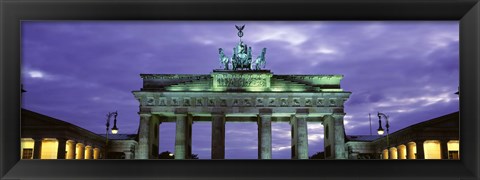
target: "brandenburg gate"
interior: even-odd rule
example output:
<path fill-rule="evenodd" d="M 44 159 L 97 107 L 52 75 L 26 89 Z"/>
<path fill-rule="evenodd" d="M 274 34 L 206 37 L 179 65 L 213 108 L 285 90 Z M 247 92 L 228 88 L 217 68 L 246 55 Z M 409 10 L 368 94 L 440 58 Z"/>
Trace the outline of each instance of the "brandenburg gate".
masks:
<path fill-rule="evenodd" d="M 176 123 L 174 159 L 189 159 L 191 154 L 192 134 L 192 123 L 201 121 L 212 122 L 212 128 L 211 159 L 225 159 L 225 124 L 231 122 L 255 122 L 258 126 L 258 159 L 272 159 L 272 133 L 271 124 L 277 122 L 289 122 L 291 126 L 291 133 L 292 159 L 308 159 L 308 145 L 307 122 L 322 122 L 324 129 L 324 150 L 326 159 L 346 159 L 345 146 L 345 133 L 343 119 L 345 115 L 344 110 L 344 103 L 349 97 L 351 93 L 341 89 L 340 82 L 344 76 L 340 75 L 275 75 L 269 70 L 265 70 L 260 68 L 265 62 L 266 47 L 255 61 L 251 59 L 251 48 L 240 40 L 234 51 L 233 58 L 228 58 L 223 53 L 223 49 L 219 48 L 220 62 L 224 65 L 224 69 L 218 69 L 209 74 L 140 74 L 143 81 L 143 87 L 137 91 L 132 92 L 140 104 L 139 145 L 135 155 L 135 159 L 156 159 L 159 152 L 159 125 L 164 122 L 172 122 Z M 239 37 L 243 36 L 242 27 L 238 27 Z"/>

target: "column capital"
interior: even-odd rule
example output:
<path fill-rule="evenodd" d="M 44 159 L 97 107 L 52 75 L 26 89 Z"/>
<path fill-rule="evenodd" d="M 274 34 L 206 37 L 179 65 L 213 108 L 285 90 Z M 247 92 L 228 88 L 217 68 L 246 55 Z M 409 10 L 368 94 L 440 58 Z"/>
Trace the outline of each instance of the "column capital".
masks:
<path fill-rule="evenodd" d="M 175 108 L 174 110 L 174 114 L 177 115 L 187 115 L 188 113 L 188 108 Z"/>
<path fill-rule="evenodd" d="M 272 111 L 273 113 L 272 109 L 268 108 L 262 108 L 260 109 L 259 110 L 259 115 L 262 116 L 272 116 Z"/>
<path fill-rule="evenodd" d="M 298 108 L 300 109 L 296 109 L 295 116 L 299 117 L 300 116 L 307 116 L 309 114 L 309 110 L 304 108 Z"/>
<path fill-rule="evenodd" d="M 332 112 L 332 116 L 336 118 L 337 117 L 343 117 L 347 114 L 342 112 L 341 113 L 339 112 L 334 112 L 333 114 Z"/>
<path fill-rule="evenodd" d="M 140 112 L 139 110 L 138 114 L 151 114 L 151 108 L 144 107 L 140 107 Z"/>
<path fill-rule="evenodd" d="M 150 113 L 140 112 L 138 113 L 140 117 L 150 117 L 153 115 Z"/>
<path fill-rule="evenodd" d="M 223 110 L 224 109 L 217 108 L 213 108 L 211 111 L 211 115 L 214 116 L 224 116 L 225 114 Z"/>

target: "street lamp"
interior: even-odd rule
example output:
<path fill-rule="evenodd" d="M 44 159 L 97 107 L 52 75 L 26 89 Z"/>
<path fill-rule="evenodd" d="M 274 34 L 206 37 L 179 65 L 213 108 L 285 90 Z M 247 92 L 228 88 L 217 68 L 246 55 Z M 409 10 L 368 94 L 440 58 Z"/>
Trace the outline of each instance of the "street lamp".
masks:
<path fill-rule="evenodd" d="M 107 157 L 108 145 L 108 139 L 109 141 L 108 137 L 110 124 L 110 120 L 113 115 L 114 117 L 114 125 L 112 129 L 112 134 L 117 134 L 118 132 L 118 128 L 116 126 L 116 118 L 118 114 L 116 110 L 115 112 L 110 112 L 107 114 L 106 131 L 106 139 L 105 154 L 104 159 L 108 158 Z"/>
<path fill-rule="evenodd" d="M 113 135 L 114 134 L 117 134 L 118 132 L 118 128 L 116 126 L 117 119 L 116 118 L 118 114 L 119 113 L 115 112 L 114 117 L 114 125 L 111 131 Z"/>
<path fill-rule="evenodd" d="M 377 115 L 379 119 L 379 124 L 378 133 L 379 135 L 383 135 L 384 133 L 384 131 L 381 125 L 381 119 L 383 116 L 386 120 L 386 124 L 385 127 L 386 125 L 387 139 L 387 148 L 389 148 L 389 127 L 390 127 L 389 125 L 388 116 L 382 113 L 378 112 Z"/>
<path fill-rule="evenodd" d="M 379 127 L 377 131 L 379 135 L 383 135 L 384 133 L 384 129 L 382 127 L 381 122 L 380 115 L 377 114 L 379 118 Z"/>

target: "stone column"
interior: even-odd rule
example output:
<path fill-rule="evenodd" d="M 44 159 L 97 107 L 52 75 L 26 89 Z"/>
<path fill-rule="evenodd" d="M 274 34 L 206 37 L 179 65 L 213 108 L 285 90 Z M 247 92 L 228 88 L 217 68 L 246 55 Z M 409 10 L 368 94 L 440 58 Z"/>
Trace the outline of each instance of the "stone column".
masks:
<path fill-rule="evenodd" d="M 193 121 L 193 117 L 190 113 L 187 117 L 186 140 L 186 159 L 191 159 L 192 151 L 192 131 Z"/>
<path fill-rule="evenodd" d="M 149 113 L 141 113 L 140 116 L 139 138 L 138 152 L 136 154 L 136 159 L 147 159 L 149 158 L 150 150 L 150 144 L 149 137 L 150 131 L 149 133 L 150 128 L 151 114 Z"/>
<path fill-rule="evenodd" d="M 260 116 L 258 124 L 259 126 L 259 140 L 258 138 L 259 144 L 258 150 L 259 152 L 259 159 L 271 159 L 272 157 L 272 143 L 271 126 L 271 122 L 272 110 L 270 109 L 260 109 L 259 116 Z"/>
<path fill-rule="evenodd" d="M 409 156 L 410 152 L 411 153 L 408 146 L 408 143 L 403 144 L 405 145 L 405 159 L 410 159 Z"/>
<path fill-rule="evenodd" d="M 261 121 L 259 116 L 257 116 L 257 148 L 258 146 L 257 155 L 258 159 L 261 159 Z"/>
<path fill-rule="evenodd" d="M 296 116 L 295 114 L 296 123 L 297 139 L 297 146 L 296 144 L 297 152 L 297 156 L 296 154 L 297 159 L 308 159 L 308 140 L 307 125 L 307 121 L 306 119 L 308 114 L 304 113 L 300 113 L 297 112 Z"/>
<path fill-rule="evenodd" d="M 34 138 L 34 148 L 33 159 L 41 159 L 41 154 L 42 144 L 43 138 Z"/>
<path fill-rule="evenodd" d="M 219 112 L 212 112 L 212 139 L 211 158 L 214 159 L 224 159 L 225 157 L 225 116 L 223 113 Z"/>
<path fill-rule="evenodd" d="M 345 115 L 344 113 L 340 114 L 334 114 L 333 117 L 335 118 L 334 127 L 335 155 L 335 159 L 346 159 L 345 150 L 345 136 L 344 121 L 343 119 Z"/>
<path fill-rule="evenodd" d="M 424 140 L 417 140 L 415 141 L 416 147 L 416 159 L 425 159 L 424 152 L 424 145 L 423 147 Z"/>
<path fill-rule="evenodd" d="M 323 119 L 323 123 L 325 128 L 324 137 L 325 137 L 324 142 L 326 157 L 328 159 L 346 159 L 345 146 L 345 133 L 343 121 L 343 116 L 344 118 L 345 113 L 335 113 L 331 115 L 326 115 Z"/>
<path fill-rule="evenodd" d="M 448 140 L 440 140 L 440 147 L 441 155 L 441 159 L 449 159 L 448 148 Z"/>
<path fill-rule="evenodd" d="M 57 157 L 57 159 L 66 159 L 66 149 L 67 139 L 61 138 L 56 138 L 58 142 Z"/>
<path fill-rule="evenodd" d="M 125 157 L 125 159 L 132 159 L 132 152 L 128 151 L 126 151 L 125 153 L 124 151 Z"/>
<path fill-rule="evenodd" d="M 187 144 L 186 145 L 187 127 L 187 114 L 175 114 L 176 116 L 176 128 L 175 145 L 175 149 L 174 156 L 175 154 L 175 159 L 184 159 L 186 158 L 186 154 L 187 148 L 186 150 Z"/>
<path fill-rule="evenodd" d="M 292 115 L 290 120 L 291 130 L 291 158 L 294 159 L 298 159 L 297 152 L 297 134 L 298 134 L 297 127 L 296 119 L 294 115 Z"/>

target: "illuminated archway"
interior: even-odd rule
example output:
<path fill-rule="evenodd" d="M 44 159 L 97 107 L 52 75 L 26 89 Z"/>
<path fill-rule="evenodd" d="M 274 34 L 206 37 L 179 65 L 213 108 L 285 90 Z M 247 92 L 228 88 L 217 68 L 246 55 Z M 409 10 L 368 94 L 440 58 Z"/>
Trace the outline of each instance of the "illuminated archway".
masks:
<path fill-rule="evenodd" d="M 388 159 L 389 158 L 389 154 L 388 149 L 384 149 L 382 153 L 382 159 Z"/>
<path fill-rule="evenodd" d="M 76 148 L 76 153 L 77 151 L 76 158 L 77 159 L 84 159 L 84 146 L 85 148 L 84 144 L 80 143 L 77 143 Z"/>
<path fill-rule="evenodd" d="M 100 153 L 100 149 L 98 148 L 94 148 L 93 151 L 93 159 L 99 159 Z"/>
<path fill-rule="evenodd" d="M 70 140 L 69 139 L 66 143 L 66 159 L 75 159 L 75 153 L 76 145 L 74 141 Z"/>
<path fill-rule="evenodd" d="M 452 140 L 448 141 L 447 145 L 448 149 L 448 159 L 460 159 L 459 150 L 459 140 Z"/>
<path fill-rule="evenodd" d="M 408 150 L 407 153 L 408 151 L 407 155 L 407 159 L 416 159 L 416 143 L 414 142 L 409 142 L 408 144 L 407 142 L 407 148 Z"/>
<path fill-rule="evenodd" d="M 424 142 L 423 147 L 424 145 L 425 159 L 441 159 L 441 153 L 440 142 L 437 140 L 428 140 Z"/>
<path fill-rule="evenodd" d="M 397 153 L 397 148 L 396 147 L 393 147 L 389 148 L 390 153 L 389 151 L 389 159 L 396 159 L 399 157 L 397 155 L 398 151 Z"/>
<path fill-rule="evenodd" d="M 398 154 L 398 159 L 407 159 L 406 150 L 406 146 L 402 144 L 403 145 L 399 145 L 397 148 Z"/>
<path fill-rule="evenodd" d="M 93 157 L 92 158 L 93 152 L 92 153 L 92 149 L 93 151 L 92 146 L 88 145 L 85 147 L 85 159 L 92 159 Z"/>
<path fill-rule="evenodd" d="M 54 138 L 45 138 L 42 140 L 41 153 L 41 159 L 57 159 L 58 144 L 58 140 Z"/>
<path fill-rule="evenodd" d="M 20 158 L 23 159 L 33 159 L 33 158 L 34 140 L 31 138 L 21 138 L 21 147 Z"/>

